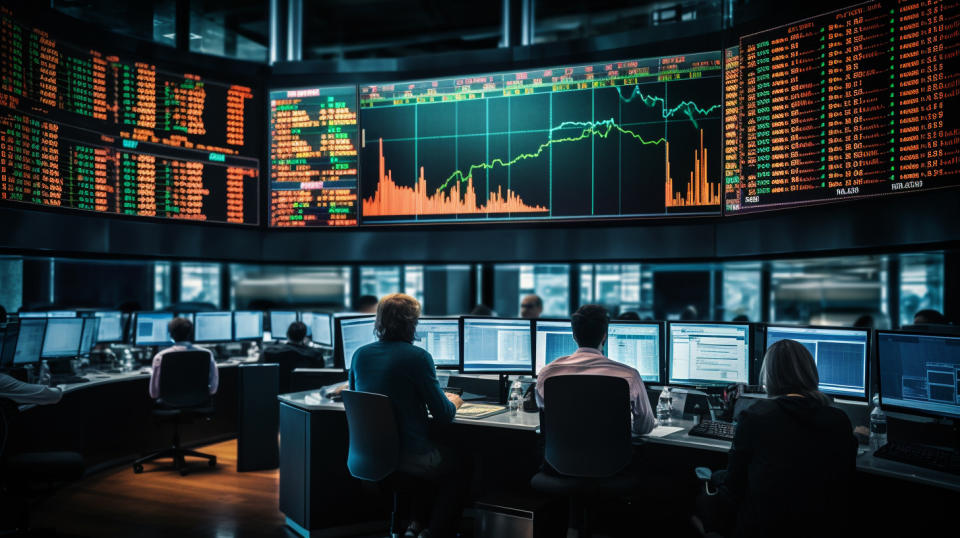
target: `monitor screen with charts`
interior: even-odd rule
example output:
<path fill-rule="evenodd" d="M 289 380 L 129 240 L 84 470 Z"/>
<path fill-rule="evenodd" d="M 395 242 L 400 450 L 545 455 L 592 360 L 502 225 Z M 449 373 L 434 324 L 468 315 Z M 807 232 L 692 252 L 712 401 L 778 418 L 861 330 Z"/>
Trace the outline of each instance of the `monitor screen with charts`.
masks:
<path fill-rule="evenodd" d="M 579 346 L 574 342 L 571 321 L 535 320 L 535 374 L 539 375 L 542 368 L 557 358 L 568 356 L 577 350 Z"/>
<path fill-rule="evenodd" d="M 876 361 L 880 383 L 880 401 L 882 406 L 902 409 L 945 418 L 960 419 L 960 337 L 902 333 L 879 331 L 877 335 Z"/>
<path fill-rule="evenodd" d="M 289 327 L 293 322 L 298 321 L 298 315 L 296 311 L 270 311 L 270 328 L 272 338 L 276 340 L 285 339 Z"/>
<path fill-rule="evenodd" d="M 333 346 L 332 329 L 332 315 L 328 313 L 313 313 L 311 322 L 309 326 L 311 329 L 311 340 L 315 343 L 322 346 Z"/>
<path fill-rule="evenodd" d="M 454 369 L 459 367 L 460 342 L 459 337 L 459 318 L 420 318 L 416 331 L 416 335 L 413 344 L 428 351 L 432 357 L 437 368 Z"/>
<path fill-rule="evenodd" d="M 606 355 L 612 360 L 632 367 L 639 372 L 644 382 L 653 383 L 661 383 L 661 362 L 660 323 L 641 323 L 612 321 L 608 327 L 608 335 L 606 343 Z"/>
<path fill-rule="evenodd" d="M 866 398 L 867 376 L 867 354 L 868 330 L 836 328 L 767 326 L 765 348 L 769 347 L 778 341 L 788 339 L 797 341 L 808 349 L 816 362 L 819 378 L 819 389 L 827 394 L 843 397 Z"/>
<path fill-rule="evenodd" d="M 195 315 L 194 336 L 195 342 L 228 342 L 232 340 L 233 332 L 233 317 L 231 312 L 200 312 Z"/>
<path fill-rule="evenodd" d="M 138 346 L 161 346 L 174 343 L 168 332 L 168 324 L 173 318 L 173 313 L 167 312 L 141 312 L 136 314 L 134 336 L 134 344 Z"/>
<path fill-rule="evenodd" d="M 94 314 L 100 321 L 97 336 L 97 343 L 119 342 L 123 341 L 123 314 L 120 312 L 97 312 Z"/>
<path fill-rule="evenodd" d="M 339 329 L 339 339 L 342 343 L 341 350 L 343 360 L 344 368 L 349 370 L 351 366 L 354 353 L 360 348 L 365 345 L 376 342 L 377 338 L 374 333 L 375 316 L 364 316 L 355 318 L 342 318 L 338 319 Z"/>
<path fill-rule="evenodd" d="M 669 383 L 681 385 L 713 385 L 746 384 L 750 381 L 748 377 L 750 350 L 750 326 L 745 324 L 689 323 L 670 322 L 669 327 Z"/>
<path fill-rule="evenodd" d="M 96 339 L 99 331 L 100 319 L 96 317 L 90 317 L 86 318 L 83 318 L 83 330 L 79 355 L 82 356 L 89 356 L 89 355 L 96 343 Z"/>
<path fill-rule="evenodd" d="M 466 373 L 497 373 L 530 374 L 533 370 L 532 343 L 531 335 L 532 325 L 530 319 L 462 318 L 462 357 L 461 372 Z"/>
<path fill-rule="evenodd" d="M 48 318 L 41 356 L 45 358 L 76 357 L 79 353 L 83 332 L 84 319 L 73 317 L 75 318 Z"/>
<path fill-rule="evenodd" d="M 14 364 L 25 364 L 39 362 L 43 345 L 47 319 L 21 319 L 19 329 L 13 361 Z"/>
<path fill-rule="evenodd" d="M 234 329 L 234 340 L 254 340 L 262 338 L 263 334 L 263 313 L 258 311 L 237 311 L 233 313 Z"/>

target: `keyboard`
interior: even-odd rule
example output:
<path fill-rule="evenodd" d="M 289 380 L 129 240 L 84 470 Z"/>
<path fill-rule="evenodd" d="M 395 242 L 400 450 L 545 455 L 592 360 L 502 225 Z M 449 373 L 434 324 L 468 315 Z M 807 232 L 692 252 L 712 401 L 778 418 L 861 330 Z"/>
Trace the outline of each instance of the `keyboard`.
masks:
<path fill-rule="evenodd" d="M 898 442 L 889 442 L 874 453 L 876 457 L 882 458 L 927 468 L 952 474 L 960 475 L 960 453 L 951 450 L 910 443 Z"/>
<path fill-rule="evenodd" d="M 703 421 L 696 425 L 689 431 L 689 435 L 694 436 L 709 438 L 727 441 L 732 441 L 735 433 L 735 424 L 726 422 L 716 421 Z"/>
<path fill-rule="evenodd" d="M 56 385 L 67 384 L 76 384 L 89 382 L 88 378 L 72 375 L 53 375 L 51 378 L 51 383 Z"/>

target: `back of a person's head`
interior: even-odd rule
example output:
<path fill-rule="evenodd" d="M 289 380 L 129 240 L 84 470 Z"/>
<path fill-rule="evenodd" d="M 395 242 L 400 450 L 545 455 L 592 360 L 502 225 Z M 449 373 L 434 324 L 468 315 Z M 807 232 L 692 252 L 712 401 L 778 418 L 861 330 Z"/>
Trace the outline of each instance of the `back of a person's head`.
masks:
<path fill-rule="evenodd" d="M 680 321 L 699 321 L 700 319 L 699 312 L 695 305 L 687 305 L 682 311 L 680 315 Z"/>
<path fill-rule="evenodd" d="M 187 342 L 192 341 L 194 328 L 192 323 L 189 319 L 178 317 L 171 320 L 168 324 L 168 331 L 172 339 L 176 342 Z"/>
<path fill-rule="evenodd" d="M 609 321 L 607 310 L 601 305 L 583 305 L 571 316 L 571 323 L 574 339 L 580 347 L 599 348 L 606 334 Z"/>
<path fill-rule="evenodd" d="M 372 313 L 376 311 L 378 303 L 377 297 L 373 295 L 362 295 L 357 300 L 355 306 L 355 311 L 365 313 Z"/>
<path fill-rule="evenodd" d="M 739 323 L 749 323 L 749 317 L 744 314 L 741 314 L 736 316 L 730 321 L 734 322 Z"/>
<path fill-rule="evenodd" d="M 303 341 L 307 334 L 307 326 L 303 322 L 295 321 L 289 325 L 286 332 L 287 338 L 290 342 L 299 343 Z"/>
<path fill-rule="evenodd" d="M 616 319 L 618 320 L 633 321 L 640 321 L 640 317 L 638 313 L 633 311 L 626 311 L 619 314 Z"/>
<path fill-rule="evenodd" d="M 800 394 L 828 406 L 831 402 L 830 398 L 819 390 L 819 377 L 815 360 L 807 348 L 795 340 L 785 339 L 776 342 L 768 348 L 764 357 L 760 377 L 768 395 L 775 397 L 791 394 Z"/>
<path fill-rule="evenodd" d="M 473 316 L 492 316 L 494 313 L 492 309 L 484 304 L 480 303 L 473 307 L 469 314 Z"/>
<path fill-rule="evenodd" d="M 945 316 L 939 311 L 932 309 L 924 309 L 915 313 L 914 318 L 914 324 L 930 324 L 945 325 L 950 323 Z"/>
<path fill-rule="evenodd" d="M 421 306 L 416 299 L 406 294 L 396 293 L 384 297 L 378 304 L 374 330 L 380 340 L 389 341 L 399 341 L 411 343 L 414 339 L 417 325 L 421 312 Z"/>
<path fill-rule="evenodd" d="M 875 328 L 875 320 L 873 316 L 868 314 L 864 314 L 866 315 L 862 315 L 856 319 L 853 325 L 854 328 L 862 328 L 871 329 Z"/>

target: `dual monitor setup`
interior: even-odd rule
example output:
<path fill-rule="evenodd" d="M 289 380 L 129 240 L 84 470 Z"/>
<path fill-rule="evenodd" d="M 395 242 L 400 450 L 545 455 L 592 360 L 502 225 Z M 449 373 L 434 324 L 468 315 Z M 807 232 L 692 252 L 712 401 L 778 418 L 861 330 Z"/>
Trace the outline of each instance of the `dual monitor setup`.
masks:
<path fill-rule="evenodd" d="M 166 326 L 175 316 L 186 317 L 192 321 L 194 326 L 194 343 L 222 343 L 234 341 L 261 340 L 267 341 L 284 338 L 290 325 L 300 320 L 306 326 L 307 334 L 315 344 L 328 347 L 332 345 L 332 325 L 333 313 L 291 311 L 268 311 L 265 318 L 269 321 L 270 331 L 264 329 L 265 312 L 255 311 L 234 311 L 198 312 L 190 314 L 176 314 L 169 312 L 141 312 L 133 315 L 133 325 L 132 344 L 140 346 L 153 346 L 168 345 L 172 342 Z"/>
<path fill-rule="evenodd" d="M 809 350 L 817 365 L 820 391 L 836 398 L 865 401 L 871 396 L 870 369 L 875 367 L 882 406 L 908 413 L 960 419 L 960 337 L 928 333 L 847 328 L 705 322 L 660 322 L 610 321 L 603 351 L 611 360 L 636 368 L 646 383 L 694 387 L 711 387 L 758 383 L 764 353 L 772 344 L 785 339 L 795 340 Z M 549 362 L 577 351 L 570 320 L 535 320 L 508 318 L 464 317 L 454 318 L 424 317 L 418 324 L 414 344 L 430 352 L 438 369 L 458 370 L 464 374 L 492 374 L 537 375 Z M 349 370 L 355 350 L 376 340 L 374 316 L 351 316 L 334 319 L 336 364 Z"/>

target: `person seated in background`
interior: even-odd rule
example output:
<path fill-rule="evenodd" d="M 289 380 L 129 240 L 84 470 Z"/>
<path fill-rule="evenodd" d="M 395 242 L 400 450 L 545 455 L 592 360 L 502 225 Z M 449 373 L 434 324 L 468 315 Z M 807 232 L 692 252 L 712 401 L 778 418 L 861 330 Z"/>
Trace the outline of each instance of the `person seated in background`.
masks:
<path fill-rule="evenodd" d="M 640 317 L 638 313 L 633 311 L 624 311 L 617 316 L 616 320 L 635 321 L 640 321 Z"/>
<path fill-rule="evenodd" d="M 700 496 L 694 525 L 703 524 L 701 530 L 742 537 L 783 537 L 840 536 L 838 523 L 849 518 L 848 503 L 856 468 L 857 446 L 850 421 L 844 411 L 831 406 L 830 398 L 818 390 L 819 377 L 815 361 L 805 346 L 793 340 L 781 340 L 769 347 L 764 358 L 760 377 L 770 398 L 758 401 L 740 414 L 734 440 L 728 456 L 728 470 L 714 473 L 712 481 L 720 491 L 716 496 Z"/>
<path fill-rule="evenodd" d="M 630 395 L 632 419 L 632 431 L 638 435 L 649 433 L 655 427 L 655 419 L 642 378 L 637 370 L 629 366 L 614 361 L 604 356 L 601 349 L 607 337 L 608 319 L 606 309 L 600 305 L 583 305 L 573 315 L 571 321 L 573 337 L 579 347 L 574 353 L 568 356 L 557 358 L 542 368 L 537 378 L 536 393 L 537 404 L 543 409 L 545 404 L 544 399 L 544 382 L 551 377 L 561 375 L 598 375 L 624 378 L 628 383 Z"/>
<path fill-rule="evenodd" d="M 916 325 L 948 325 L 949 321 L 943 314 L 936 310 L 932 309 L 924 309 L 915 313 L 913 323 Z"/>
<path fill-rule="evenodd" d="M 368 314 L 373 314 L 377 312 L 378 298 L 373 295 L 363 295 L 358 298 L 354 309 L 357 313 Z"/>
<path fill-rule="evenodd" d="M 160 373 L 164 356 L 169 353 L 183 351 L 205 351 L 209 356 L 209 375 L 208 380 L 209 392 L 212 396 L 217 392 L 219 380 L 217 367 L 213 353 L 209 350 L 192 344 L 194 326 L 188 319 L 178 317 L 171 320 L 168 324 L 168 331 L 175 344 L 160 351 L 153 357 L 151 376 L 149 386 L 149 393 L 151 398 L 156 399 L 160 397 Z"/>
<path fill-rule="evenodd" d="M 868 314 L 864 314 L 866 315 L 862 315 L 856 319 L 853 325 L 854 328 L 858 328 L 875 329 L 875 320 L 873 316 Z"/>
<path fill-rule="evenodd" d="M 495 312 L 489 307 L 481 303 L 477 303 L 470 312 L 469 315 L 474 316 L 494 316 Z"/>
<path fill-rule="evenodd" d="M 740 314 L 736 316 L 730 321 L 737 323 L 749 323 L 749 317 L 744 314 Z"/>
<path fill-rule="evenodd" d="M 463 402 L 459 396 L 444 392 L 439 383 L 433 358 L 429 352 L 412 344 L 421 310 L 418 300 L 400 293 L 386 296 L 378 305 L 374 331 L 379 341 L 361 347 L 353 355 L 349 378 L 350 390 L 384 394 L 390 398 L 395 410 L 400 437 L 401 458 L 400 469 L 413 475 L 427 477 L 437 490 L 428 529 L 421 531 L 416 520 L 408 531 L 415 535 L 419 531 L 421 537 L 452 535 L 462 509 L 463 493 L 469 490 L 461 471 L 460 459 L 456 452 L 430 438 L 427 411 L 433 416 L 433 422 L 450 423 Z"/>
<path fill-rule="evenodd" d="M 307 327 L 303 322 L 295 321 L 290 324 L 286 332 L 287 341 L 272 344 L 266 347 L 261 357 L 261 362 L 266 355 L 283 353 L 288 351 L 294 353 L 299 356 L 296 367 L 311 367 L 316 368 L 325 366 L 322 352 L 319 348 L 311 347 L 307 335 Z"/>
<path fill-rule="evenodd" d="M 695 305 L 690 304 L 685 307 L 681 312 L 680 317 L 680 321 L 701 321 L 698 309 Z"/>
<path fill-rule="evenodd" d="M 529 319 L 536 319 L 541 316 L 543 309 L 543 301 L 537 294 L 531 294 L 522 298 L 520 306 L 520 314 L 522 318 Z"/>
<path fill-rule="evenodd" d="M 0 398 L 4 398 L 9 399 L 18 404 L 38 404 L 42 405 L 58 403 L 61 399 L 63 393 L 61 388 L 57 387 L 49 387 L 44 385 L 25 383 L 14 378 L 4 373 L 0 373 Z"/>

